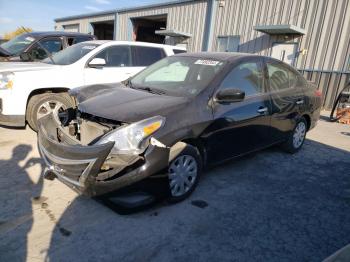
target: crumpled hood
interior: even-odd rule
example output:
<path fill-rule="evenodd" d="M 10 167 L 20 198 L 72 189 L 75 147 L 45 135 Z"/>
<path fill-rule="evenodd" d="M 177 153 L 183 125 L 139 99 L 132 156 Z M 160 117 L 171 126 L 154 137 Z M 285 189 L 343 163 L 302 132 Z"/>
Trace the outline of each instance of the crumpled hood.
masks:
<path fill-rule="evenodd" d="M 179 109 L 189 102 L 189 98 L 153 94 L 146 91 L 142 91 L 129 88 L 121 84 L 110 84 L 106 85 L 95 85 L 73 89 L 69 93 L 77 98 L 78 103 L 78 109 L 82 112 L 107 119 L 129 123 L 139 121 L 146 118 L 158 115 L 166 116 L 166 115 Z"/>
<path fill-rule="evenodd" d="M 44 70 L 51 69 L 57 67 L 57 65 L 48 64 L 39 62 L 0 62 L 0 72 L 11 72 L 30 71 Z"/>

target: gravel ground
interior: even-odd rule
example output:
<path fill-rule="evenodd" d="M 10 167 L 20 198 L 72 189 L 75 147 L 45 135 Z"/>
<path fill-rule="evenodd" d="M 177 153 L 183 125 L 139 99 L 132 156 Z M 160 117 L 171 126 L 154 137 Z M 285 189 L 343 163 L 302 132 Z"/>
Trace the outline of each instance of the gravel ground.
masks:
<path fill-rule="evenodd" d="M 36 146 L 36 135 L 30 129 L 22 130 L 0 128 L 0 261 L 121 261 L 321 261 L 350 242 L 350 126 L 331 123 L 321 120 L 316 128 L 309 132 L 303 149 L 295 155 L 285 154 L 276 147 L 235 160 L 209 170 L 205 172 L 196 190 L 189 199 L 174 205 L 159 203 L 145 210 L 127 215 L 121 215 L 94 200 L 79 196 L 58 181 L 43 181 L 40 175 L 43 168 Z M 200 205 L 194 205 L 192 201 L 198 201 Z"/>

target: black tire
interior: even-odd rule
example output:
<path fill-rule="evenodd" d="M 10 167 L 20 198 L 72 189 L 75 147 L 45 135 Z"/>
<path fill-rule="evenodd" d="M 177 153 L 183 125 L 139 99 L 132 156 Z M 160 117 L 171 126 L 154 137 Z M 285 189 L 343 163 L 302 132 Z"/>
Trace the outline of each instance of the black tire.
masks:
<path fill-rule="evenodd" d="M 193 192 L 197 185 L 201 174 L 203 165 L 201 156 L 197 148 L 191 145 L 183 143 L 184 142 L 179 142 L 171 149 L 170 153 L 168 169 L 169 193 L 169 202 L 174 203 L 179 202 L 185 199 Z M 171 174 L 175 174 L 171 171 L 171 167 L 177 164 L 181 159 L 189 159 L 195 162 L 197 169 L 196 176 L 192 177 L 193 181 L 191 179 L 191 186 L 189 186 L 187 191 L 180 195 L 174 195 L 171 184 L 171 177 L 170 179 Z"/>
<path fill-rule="evenodd" d="M 281 145 L 284 151 L 293 154 L 299 151 L 302 147 L 304 143 L 307 130 L 307 123 L 304 117 L 301 117 L 296 123 L 296 124 L 293 130 L 289 135 L 287 141 L 285 142 Z M 294 139 L 294 135 L 296 134 L 298 126 L 300 129 L 300 126 L 303 126 L 305 130 L 304 133 L 302 140 L 301 142 L 299 139 L 299 143 L 295 144 L 293 141 Z"/>
<path fill-rule="evenodd" d="M 36 95 L 32 97 L 31 97 L 29 101 L 27 106 L 26 117 L 27 122 L 32 129 L 37 132 L 38 128 L 37 123 L 37 115 L 39 108 L 47 102 L 50 102 L 50 105 L 58 102 L 62 104 L 62 109 L 66 109 L 74 106 L 74 103 L 70 96 L 66 93 L 45 93 L 43 94 Z"/>

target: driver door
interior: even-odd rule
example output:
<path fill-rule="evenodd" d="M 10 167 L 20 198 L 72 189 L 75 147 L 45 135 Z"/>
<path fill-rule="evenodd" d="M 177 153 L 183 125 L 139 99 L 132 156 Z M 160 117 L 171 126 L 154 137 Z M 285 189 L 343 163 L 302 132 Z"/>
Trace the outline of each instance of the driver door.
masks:
<path fill-rule="evenodd" d="M 90 85 L 104 83 L 115 83 L 123 81 L 127 79 L 136 73 L 135 68 L 136 67 L 132 67 L 132 59 L 130 46 L 122 45 L 124 46 L 118 45 L 120 46 L 114 46 L 108 47 L 89 60 L 86 66 L 84 70 L 84 79 L 85 85 Z M 106 62 L 105 66 L 91 67 L 88 64 L 93 58 L 103 58 Z"/>
<path fill-rule="evenodd" d="M 234 66 L 221 83 L 216 93 L 225 89 L 238 89 L 245 92 L 245 97 L 241 102 L 225 103 L 221 103 L 217 101 L 213 103 L 214 122 L 211 127 L 210 135 L 208 141 L 208 151 L 209 161 L 213 162 L 217 162 L 247 153 L 268 145 L 270 141 L 271 104 L 269 95 L 265 90 L 265 81 L 262 58 L 250 58 Z"/>

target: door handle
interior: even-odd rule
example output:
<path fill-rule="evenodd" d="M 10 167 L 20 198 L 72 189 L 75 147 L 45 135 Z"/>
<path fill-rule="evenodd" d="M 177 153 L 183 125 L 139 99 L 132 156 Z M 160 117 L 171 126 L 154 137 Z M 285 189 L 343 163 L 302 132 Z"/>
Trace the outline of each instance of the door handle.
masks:
<path fill-rule="evenodd" d="M 301 100 L 297 100 L 296 103 L 298 105 L 300 105 L 304 103 L 304 100 L 300 99 Z"/>
<path fill-rule="evenodd" d="M 268 111 L 268 108 L 266 107 L 261 107 L 256 111 L 261 114 L 262 114 Z"/>

